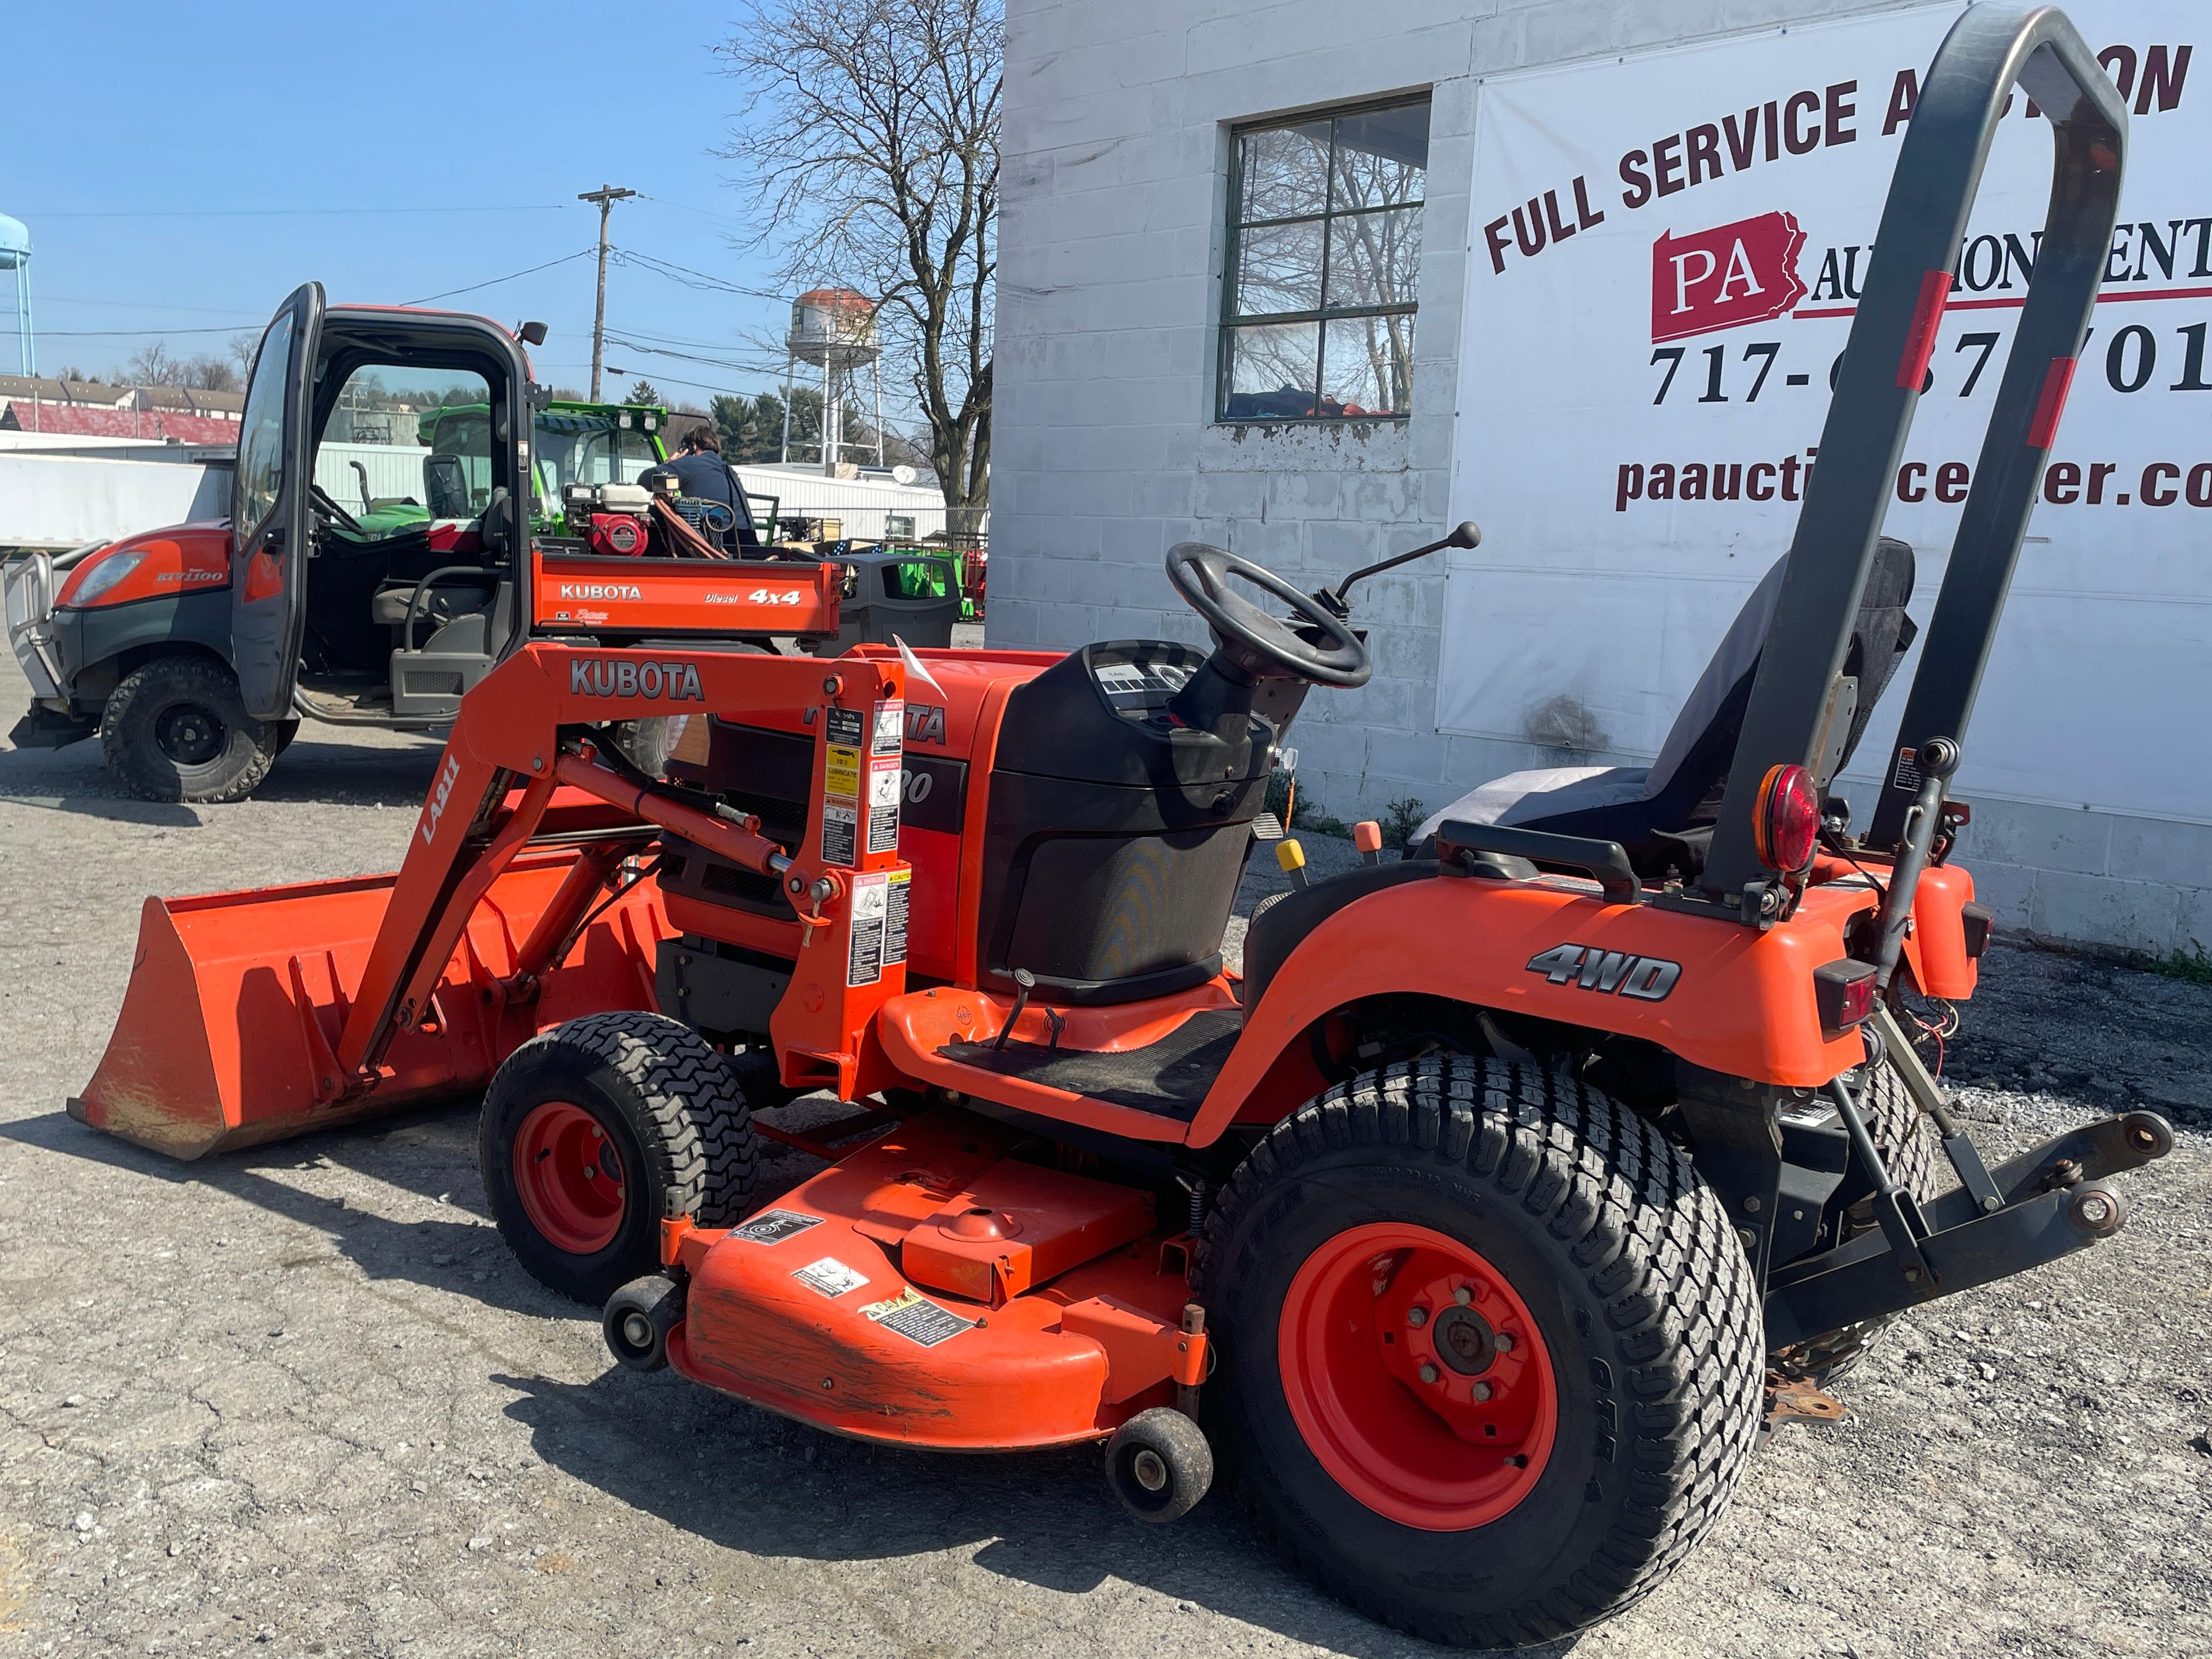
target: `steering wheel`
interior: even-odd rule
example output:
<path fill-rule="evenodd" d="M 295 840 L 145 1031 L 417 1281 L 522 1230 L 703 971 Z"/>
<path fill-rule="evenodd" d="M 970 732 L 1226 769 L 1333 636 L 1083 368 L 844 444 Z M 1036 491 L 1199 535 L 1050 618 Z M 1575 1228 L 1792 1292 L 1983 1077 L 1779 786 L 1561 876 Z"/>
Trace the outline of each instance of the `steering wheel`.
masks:
<path fill-rule="evenodd" d="M 356 520 L 319 484 L 312 484 L 310 491 L 311 505 L 317 510 L 334 520 L 345 530 L 356 536 L 365 538 L 368 535 L 362 525 Z"/>
<path fill-rule="evenodd" d="M 1373 672 L 1369 652 L 1346 623 L 1273 572 L 1249 561 L 1207 544 L 1188 542 L 1176 544 L 1167 554 L 1166 570 L 1172 585 L 1249 672 L 1273 672 L 1327 686 L 1352 690 L 1366 684 Z M 1316 643 L 1302 635 L 1293 623 L 1275 617 L 1233 592 L 1228 584 L 1233 575 L 1289 606 L 1297 619 L 1321 631 L 1324 642 Z"/>

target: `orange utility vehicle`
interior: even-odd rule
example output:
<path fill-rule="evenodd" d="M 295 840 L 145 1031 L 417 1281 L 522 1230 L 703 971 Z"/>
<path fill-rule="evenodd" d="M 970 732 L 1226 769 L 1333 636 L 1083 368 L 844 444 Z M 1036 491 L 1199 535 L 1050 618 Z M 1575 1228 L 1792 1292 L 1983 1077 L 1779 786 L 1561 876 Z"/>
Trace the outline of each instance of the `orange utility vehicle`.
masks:
<path fill-rule="evenodd" d="M 511 331 L 483 317 L 406 307 L 327 304 L 312 283 L 289 295 L 263 336 L 243 411 L 229 519 L 173 526 L 18 563 L 4 581 L 7 632 L 34 696 L 11 737 L 20 745 L 63 745 L 98 732 L 108 763 L 132 791 L 155 799 L 230 802 L 256 788 L 303 720 L 426 732 L 450 724 L 469 688 L 530 639 L 734 641 L 754 622 L 761 647 L 775 636 L 835 637 L 839 565 L 732 562 L 644 480 L 663 479 L 658 410 L 559 404 L 531 379 L 526 346 L 544 339 L 542 324 Z M 418 420 L 423 446 L 363 449 L 416 494 L 374 499 L 362 462 L 360 518 L 314 481 L 323 445 Z M 416 414 L 390 388 L 418 386 L 466 400 Z"/>
<path fill-rule="evenodd" d="M 613 1352 L 839 1433 L 903 1445 L 980 1451 L 1104 1441 L 1111 1486 L 1136 1515 L 1164 1522 L 1200 1500 L 1221 1447 L 1285 1556 L 1370 1614 L 1441 1641 L 1491 1645 L 1559 1637 L 1647 1592 L 1711 1526 L 1771 1417 L 1833 1413 L 1822 1384 L 1895 1315 L 2087 1246 L 2124 1219 L 2111 1176 L 2171 1148 L 2162 1120 L 2133 1111 L 1986 1167 L 1899 1030 L 1903 997 L 1969 997 L 1988 921 L 1950 851 L 1966 812 L 1946 788 L 2094 290 L 2118 190 L 2125 117 L 2094 58 L 2057 12 L 1985 4 L 1962 15 L 1926 78 L 1756 672 L 1694 733 L 1709 787 L 1605 839 L 1453 817 L 1427 857 L 1370 864 L 1292 892 L 1252 924 L 1241 976 L 1223 971 L 1222 939 L 1281 732 L 1309 687 L 1357 687 L 1370 673 L 1345 583 L 1313 595 L 1213 548 L 1177 546 L 1168 574 L 1214 633 L 1210 653 L 1163 641 L 1097 643 L 1072 653 L 856 651 L 830 661 L 533 640 L 469 693 L 398 875 L 149 904 L 117 1035 L 75 1112 L 97 1126 L 189 1157 L 483 1088 L 482 1173 L 504 1236 L 544 1282 L 600 1305 Z M 1882 798 L 1863 838 L 1825 788 L 1894 657 L 1896 593 L 1868 592 L 1885 501 L 1992 126 L 2015 82 L 2053 125 L 2058 162 L 2050 223 Z M 664 779 L 640 774 L 605 739 L 611 721 L 688 715 Z M 760 1136 L 815 1150 L 826 1167 L 765 1203 L 752 1187 Z M 809 1091 L 854 1107 L 828 1123 L 783 1115 Z"/>

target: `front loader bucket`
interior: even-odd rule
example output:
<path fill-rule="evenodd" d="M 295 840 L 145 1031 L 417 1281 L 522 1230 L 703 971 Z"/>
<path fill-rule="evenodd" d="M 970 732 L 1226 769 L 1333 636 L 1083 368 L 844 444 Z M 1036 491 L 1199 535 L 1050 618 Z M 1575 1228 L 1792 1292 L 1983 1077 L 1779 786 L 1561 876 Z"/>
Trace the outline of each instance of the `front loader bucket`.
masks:
<path fill-rule="evenodd" d="M 397 877 L 376 876 L 145 902 L 138 945 L 118 1024 L 92 1080 L 67 1106 L 71 1116 L 133 1142 L 184 1158 L 278 1139 L 481 1089 L 501 1059 L 539 1030 L 590 1011 L 653 1008 L 655 947 L 670 932 L 653 881 L 635 884 L 599 916 L 526 1001 L 508 994 L 517 953 L 577 856 L 568 848 L 518 856 L 477 905 L 422 1020 L 397 1033 L 373 1075 L 342 1076 L 334 1056 Z"/>

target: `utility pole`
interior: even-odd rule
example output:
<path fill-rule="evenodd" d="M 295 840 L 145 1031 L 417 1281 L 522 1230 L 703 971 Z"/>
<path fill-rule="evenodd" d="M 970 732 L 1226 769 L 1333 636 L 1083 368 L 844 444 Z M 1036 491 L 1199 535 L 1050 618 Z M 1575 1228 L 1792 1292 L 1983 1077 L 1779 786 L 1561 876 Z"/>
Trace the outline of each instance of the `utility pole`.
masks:
<path fill-rule="evenodd" d="M 606 269 L 609 249 L 609 216 L 613 202 L 638 195 L 635 190 L 603 185 L 599 191 L 580 193 L 577 199 L 597 204 L 600 216 L 597 270 L 597 294 L 592 348 L 590 398 L 594 403 L 601 401 L 601 389 Z"/>

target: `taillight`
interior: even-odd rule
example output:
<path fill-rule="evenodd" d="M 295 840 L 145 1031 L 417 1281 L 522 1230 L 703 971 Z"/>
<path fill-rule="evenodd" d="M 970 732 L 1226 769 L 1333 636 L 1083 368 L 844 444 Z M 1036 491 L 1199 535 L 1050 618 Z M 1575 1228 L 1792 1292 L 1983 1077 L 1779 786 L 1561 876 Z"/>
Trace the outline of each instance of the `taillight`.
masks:
<path fill-rule="evenodd" d="M 1814 987 L 1820 1022 L 1825 1031 L 1840 1033 L 1866 1020 L 1875 1006 L 1879 969 L 1875 964 L 1845 958 L 1826 963 L 1814 971 Z"/>
<path fill-rule="evenodd" d="M 1784 764 L 1771 768 L 1762 782 L 1755 805 L 1754 832 L 1757 855 L 1764 865 L 1778 872 L 1790 873 L 1803 869 L 1810 861 L 1815 850 L 1820 823 L 1819 794 L 1809 772 L 1802 766 Z"/>

